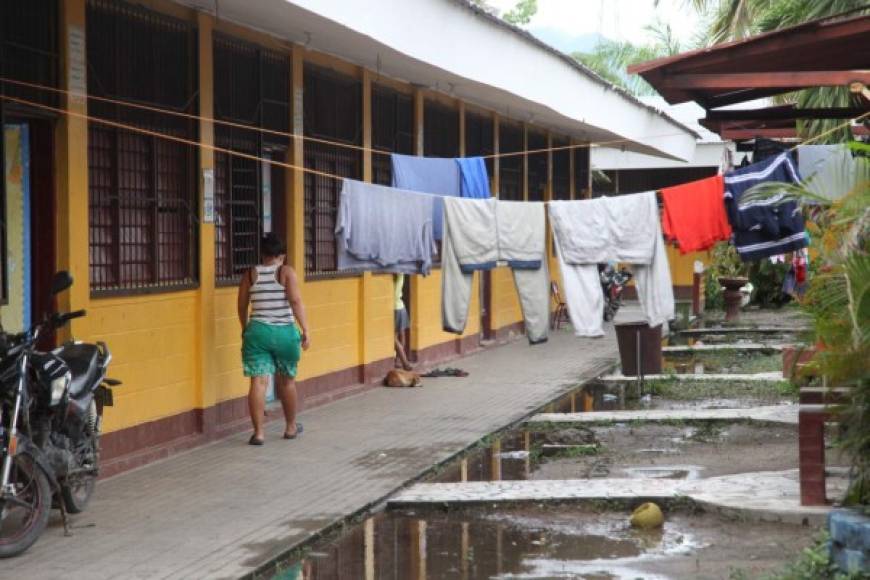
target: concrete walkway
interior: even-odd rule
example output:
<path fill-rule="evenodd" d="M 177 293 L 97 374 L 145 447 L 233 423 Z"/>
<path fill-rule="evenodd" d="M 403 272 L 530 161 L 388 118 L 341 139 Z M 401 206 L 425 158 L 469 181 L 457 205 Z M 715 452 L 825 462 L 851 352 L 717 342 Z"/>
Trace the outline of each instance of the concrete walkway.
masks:
<path fill-rule="evenodd" d="M 785 334 L 800 333 L 810 330 L 809 326 L 743 326 L 739 327 L 735 326 L 730 327 L 729 326 L 717 327 L 691 328 L 681 330 L 677 333 L 686 336 L 714 335 L 719 334 L 743 334 L 747 333 L 766 334 L 777 334 L 781 333 Z"/>
<path fill-rule="evenodd" d="M 831 508 L 827 507 L 800 506 L 797 469 L 778 472 L 754 472 L 692 480 L 657 479 L 608 479 L 512 481 L 418 484 L 404 490 L 389 500 L 389 506 L 402 507 L 432 504 L 437 506 L 505 502 L 588 501 L 617 500 L 636 502 L 643 500 L 667 502 L 681 498 L 688 498 L 705 509 L 753 521 L 770 521 L 796 524 L 821 525 Z M 845 491 L 846 478 L 830 478 L 829 497 L 841 497 Z"/>
<path fill-rule="evenodd" d="M 526 424 L 543 423 L 580 423 L 587 424 L 642 421 L 647 422 L 688 421 L 752 421 L 773 423 L 798 424 L 798 405 L 772 405 L 749 408 L 727 409 L 659 409 L 591 412 L 583 413 L 544 413 L 535 415 L 528 420 Z"/>
<path fill-rule="evenodd" d="M 91 508 L 73 519 L 74 537 L 65 538 L 57 515 L 44 535 L 26 555 L 0 563 L 0 579 L 236 578 L 248 574 L 346 517 L 376 504 L 435 465 L 444 462 L 492 432 L 525 419 L 555 397 L 610 369 L 618 355 L 610 324 L 607 337 L 599 339 L 578 339 L 567 330 L 556 331 L 547 344 L 532 347 L 524 340 L 487 350 L 451 363 L 470 372 L 467 378 L 424 379 L 423 388 L 405 389 L 380 388 L 301 414 L 307 431 L 298 441 L 281 441 L 282 421 L 270 423 L 264 448 L 246 446 L 248 432 L 99 483 Z M 630 308 L 620 311 L 620 319 L 630 320 L 639 313 Z"/>

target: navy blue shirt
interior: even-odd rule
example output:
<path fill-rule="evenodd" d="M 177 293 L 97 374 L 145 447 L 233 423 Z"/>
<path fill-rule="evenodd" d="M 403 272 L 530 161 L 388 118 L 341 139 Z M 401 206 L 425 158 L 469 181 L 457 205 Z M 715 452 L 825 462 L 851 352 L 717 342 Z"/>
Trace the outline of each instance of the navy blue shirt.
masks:
<path fill-rule="evenodd" d="M 789 152 L 784 153 L 727 173 L 724 177 L 726 211 L 732 228 L 735 247 L 743 261 L 757 260 L 801 249 L 808 245 L 801 209 L 794 200 L 786 200 L 783 192 L 766 199 L 753 201 L 747 204 L 740 202 L 743 195 L 753 186 L 766 182 L 799 183 L 801 179 Z"/>

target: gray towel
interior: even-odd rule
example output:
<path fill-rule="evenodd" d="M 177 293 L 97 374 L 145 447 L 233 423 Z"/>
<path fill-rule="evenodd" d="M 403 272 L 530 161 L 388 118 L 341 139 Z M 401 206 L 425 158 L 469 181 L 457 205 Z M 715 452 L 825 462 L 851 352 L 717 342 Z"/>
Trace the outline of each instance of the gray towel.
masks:
<path fill-rule="evenodd" d="M 432 219 L 435 196 L 406 191 L 348 179 L 344 179 L 342 187 L 335 233 L 338 247 L 338 270 L 352 269 L 411 274 L 418 273 L 426 275 L 430 272 L 433 254 L 437 253 L 432 230 Z"/>

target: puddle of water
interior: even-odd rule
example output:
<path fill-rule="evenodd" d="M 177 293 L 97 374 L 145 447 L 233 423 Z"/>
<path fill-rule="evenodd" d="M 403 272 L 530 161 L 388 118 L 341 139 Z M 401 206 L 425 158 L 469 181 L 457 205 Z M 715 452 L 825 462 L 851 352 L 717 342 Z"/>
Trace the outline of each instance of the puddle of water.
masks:
<path fill-rule="evenodd" d="M 305 558 L 289 565 L 273 580 L 336 580 L 350 578 L 431 578 L 497 579 L 590 578 L 667 578 L 642 572 L 644 563 L 672 557 L 684 557 L 702 546 L 687 525 L 669 522 L 660 530 L 640 531 L 631 528 L 624 513 L 594 513 L 580 508 L 565 506 L 557 508 L 518 508 L 489 513 L 484 510 L 463 510 L 446 514 L 435 512 L 389 512 L 376 515 L 337 538 L 314 546 Z"/>

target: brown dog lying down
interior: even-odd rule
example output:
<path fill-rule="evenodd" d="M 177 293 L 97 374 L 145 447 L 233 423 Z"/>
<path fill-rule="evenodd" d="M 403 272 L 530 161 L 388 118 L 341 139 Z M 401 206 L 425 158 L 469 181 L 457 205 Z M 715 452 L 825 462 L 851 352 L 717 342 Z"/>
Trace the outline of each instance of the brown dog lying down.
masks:
<path fill-rule="evenodd" d="M 423 385 L 419 374 L 409 371 L 399 369 L 395 369 L 388 372 L 383 382 L 384 386 L 391 387 L 418 387 Z"/>

